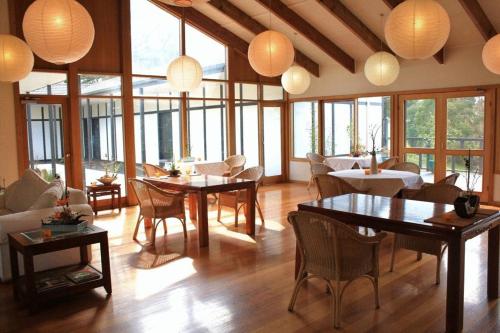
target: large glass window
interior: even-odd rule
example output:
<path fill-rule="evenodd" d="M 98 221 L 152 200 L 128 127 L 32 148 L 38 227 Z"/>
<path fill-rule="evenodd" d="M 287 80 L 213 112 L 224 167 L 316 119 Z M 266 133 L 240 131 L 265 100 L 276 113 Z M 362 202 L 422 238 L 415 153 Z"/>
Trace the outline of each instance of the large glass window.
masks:
<path fill-rule="evenodd" d="M 199 61 L 203 70 L 203 78 L 226 80 L 226 47 L 222 44 L 186 23 L 185 29 L 186 51 L 187 55 L 192 57 Z"/>
<path fill-rule="evenodd" d="M 235 83 L 235 97 L 236 101 L 235 106 L 236 144 L 236 153 L 246 156 L 246 167 L 259 166 L 260 162 L 259 154 L 260 150 L 259 139 L 259 115 L 257 98 L 258 99 L 258 84 Z"/>
<path fill-rule="evenodd" d="M 189 138 L 188 152 L 190 156 L 196 159 L 211 161 L 217 161 L 224 160 L 226 156 L 226 105 L 224 101 L 204 100 L 191 100 L 187 99 L 188 115 L 188 140 Z"/>
<path fill-rule="evenodd" d="M 67 77 L 67 73 L 45 72 L 31 72 L 28 76 L 19 82 L 19 86 L 20 94 L 43 95 L 68 95 Z"/>
<path fill-rule="evenodd" d="M 374 148 L 371 139 L 373 133 L 375 136 L 375 149 L 379 151 L 381 156 L 386 157 L 390 156 L 390 121 L 391 99 L 390 97 L 371 97 L 367 98 L 360 98 L 357 100 L 358 104 L 357 120 L 358 124 L 358 143 L 360 147 L 364 147 L 366 151 L 370 151 Z"/>
<path fill-rule="evenodd" d="M 451 98 L 447 99 L 447 148 L 455 150 L 459 149 L 484 150 L 484 136 L 485 100 L 485 96 L 474 96 L 468 97 Z"/>
<path fill-rule="evenodd" d="M 415 148 L 434 148 L 435 142 L 435 112 L 436 104 L 434 99 L 414 99 L 405 101 L 405 146 Z"/>
<path fill-rule="evenodd" d="M 353 148 L 354 128 L 354 101 L 350 100 L 346 101 L 324 102 L 324 154 L 328 156 L 341 155 L 346 155 L 350 154 Z"/>
<path fill-rule="evenodd" d="M 168 64 L 174 59 L 180 55 L 180 21 L 174 16 L 159 8 L 148 0 L 131 0 L 131 23 L 132 57 L 132 71 L 134 74 L 157 75 L 165 75 Z"/>
<path fill-rule="evenodd" d="M 306 102 L 297 102 L 293 104 L 293 156 L 297 158 L 305 158 L 307 153 L 312 152 L 317 153 L 319 152 L 318 135 L 319 130 L 318 119 L 318 101 L 308 101 Z"/>

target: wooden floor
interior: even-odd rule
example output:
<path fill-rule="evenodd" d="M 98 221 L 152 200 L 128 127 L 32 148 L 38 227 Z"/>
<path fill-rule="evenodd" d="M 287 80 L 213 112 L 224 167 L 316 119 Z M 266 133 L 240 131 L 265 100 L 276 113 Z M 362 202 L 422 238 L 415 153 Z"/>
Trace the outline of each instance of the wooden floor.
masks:
<path fill-rule="evenodd" d="M 113 294 L 108 298 L 102 288 L 48 305 L 38 314 L 28 315 L 27 310 L 13 300 L 10 284 L 0 284 L 0 332 L 256 332 L 308 332 L 333 331 L 329 294 L 325 294 L 325 285 L 313 280 L 300 292 L 295 313 L 288 313 L 287 306 L 292 292 L 295 248 L 295 237 L 285 218 L 288 212 L 295 209 L 297 203 L 313 199 L 316 193 L 307 191 L 304 184 L 286 184 L 262 187 L 259 196 L 265 217 L 265 224 L 258 223 L 255 240 L 246 235 L 243 214 L 239 227 L 235 230 L 230 210 L 224 212 L 223 225 L 215 221 L 215 207 L 210 207 L 210 249 L 197 249 L 197 233 L 193 224 L 189 223 L 188 241 L 184 243 L 180 223 L 169 220 L 168 236 L 164 238 L 161 227 L 157 233 L 157 249 L 142 247 L 130 239 L 138 210 L 134 207 L 123 210 L 121 214 L 101 213 L 95 224 L 109 231 Z M 375 311 L 372 286 L 368 281 L 358 280 L 348 288 L 344 297 L 341 332 L 443 332 L 445 324 L 446 259 L 443 263 L 441 285 L 435 286 L 435 258 L 424 255 L 423 260 L 416 262 L 416 254 L 403 250 L 398 251 L 395 273 L 388 273 L 392 237 L 384 241 L 381 251 L 380 309 Z M 467 242 L 464 332 L 500 332 L 500 305 L 498 301 L 488 302 L 486 294 L 486 235 Z M 97 249 L 93 258 L 98 258 Z"/>

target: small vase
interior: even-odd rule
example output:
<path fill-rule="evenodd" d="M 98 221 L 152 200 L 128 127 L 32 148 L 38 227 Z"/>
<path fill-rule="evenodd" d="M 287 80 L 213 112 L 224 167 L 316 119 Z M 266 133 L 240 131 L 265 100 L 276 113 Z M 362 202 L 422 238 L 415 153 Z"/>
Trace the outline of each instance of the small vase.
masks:
<path fill-rule="evenodd" d="M 473 217 L 476 213 L 478 209 L 480 204 L 480 200 L 479 196 L 475 195 L 469 195 L 463 196 L 457 198 L 454 202 L 454 206 L 456 214 L 460 217 L 465 218 L 469 218 Z"/>
<path fill-rule="evenodd" d="M 370 170 L 371 174 L 378 174 L 378 166 L 376 158 L 376 155 L 372 154 L 371 164 L 370 166 Z"/>

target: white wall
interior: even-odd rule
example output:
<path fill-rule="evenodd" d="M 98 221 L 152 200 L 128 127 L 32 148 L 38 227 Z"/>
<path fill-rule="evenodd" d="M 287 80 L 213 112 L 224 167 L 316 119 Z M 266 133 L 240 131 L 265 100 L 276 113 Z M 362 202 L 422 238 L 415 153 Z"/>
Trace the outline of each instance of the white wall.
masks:
<path fill-rule="evenodd" d="M 17 160 L 17 150 L 15 122 L 14 100 L 13 95 L 13 84 L 5 83 L 0 83 L 0 156 L 3 160 L 0 164 L 0 183 L 5 179 L 7 185 L 8 184 L 18 179 Z M 9 25 L 9 21 L 7 4 L 7 0 L 0 0 L 0 34 L 7 34 L 10 32 Z"/>

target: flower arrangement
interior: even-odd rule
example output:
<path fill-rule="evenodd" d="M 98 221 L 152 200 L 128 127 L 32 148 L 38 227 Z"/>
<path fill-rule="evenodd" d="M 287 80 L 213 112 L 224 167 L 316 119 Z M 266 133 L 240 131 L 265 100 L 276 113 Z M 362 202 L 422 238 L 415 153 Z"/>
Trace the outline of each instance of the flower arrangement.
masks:
<path fill-rule="evenodd" d="M 472 180 L 471 177 L 471 150 L 469 149 L 467 157 L 464 157 L 465 166 L 466 170 L 466 195 L 469 196 L 473 195 L 474 188 L 475 188 L 480 177 L 479 174 L 479 168 L 476 168 L 472 174 Z"/>
<path fill-rule="evenodd" d="M 479 207 L 480 203 L 480 197 L 473 194 L 474 189 L 480 177 L 478 168 L 475 169 L 471 177 L 471 152 L 469 149 L 468 156 L 464 158 L 465 165 L 466 171 L 466 191 L 461 193 L 463 194 L 455 200 L 454 205 L 455 211 L 457 215 L 464 218 L 468 218 L 473 217 L 476 213 Z"/>
<path fill-rule="evenodd" d="M 104 168 L 105 174 L 97 180 L 100 182 L 105 185 L 109 185 L 113 183 L 117 178 L 117 173 L 118 173 L 120 169 L 120 165 L 115 161 L 105 164 Z"/>
<path fill-rule="evenodd" d="M 171 164 L 170 162 L 170 166 L 169 170 L 170 176 L 176 177 L 177 176 L 180 174 L 180 170 L 176 162 L 175 161 L 175 157 L 173 157 Z"/>
<path fill-rule="evenodd" d="M 42 221 L 42 226 L 46 226 L 50 227 L 55 226 L 77 226 L 85 222 L 82 218 L 88 215 L 78 213 L 73 211 L 69 206 L 69 192 L 67 186 L 63 192 L 60 199 L 58 199 L 56 203 L 58 207 L 62 207 L 62 209 L 57 211 L 45 221 Z"/>

